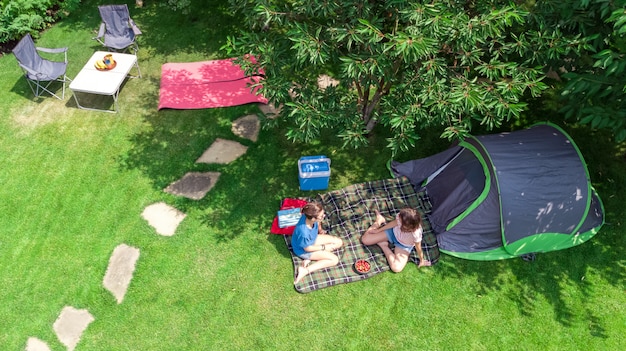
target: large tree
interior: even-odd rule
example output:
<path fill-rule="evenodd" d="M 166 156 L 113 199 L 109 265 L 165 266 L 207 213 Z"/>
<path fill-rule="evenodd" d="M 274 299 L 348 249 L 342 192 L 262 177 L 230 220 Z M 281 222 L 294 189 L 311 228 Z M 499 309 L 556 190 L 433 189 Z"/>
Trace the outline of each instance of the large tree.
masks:
<path fill-rule="evenodd" d="M 565 0 L 558 2 L 551 2 L 544 4 L 544 13 L 555 14 L 550 20 L 553 25 L 561 24 L 564 31 L 571 33 L 583 33 L 590 38 L 589 47 L 580 57 L 573 57 L 561 63 L 565 83 L 562 93 L 564 105 L 561 111 L 569 118 L 596 128 L 604 128 L 612 131 L 617 142 L 626 140 L 626 0 L 605 1 Z M 565 17 L 569 21 L 562 21 Z"/>
<path fill-rule="evenodd" d="M 239 60 L 247 71 L 265 74 L 261 91 L 275 105 L 284 105 L 280 117 L 289 121 L 288 137 L 293 140 L 310 141 L 329 129 L 343 139 L 347 145 L 358 146 L 367 143 L 367 136 L 378 123 L 393 132 L 388 145 L 394 153 L 414 145 L 421 127 L 442 126 L 442 137 L 452 138 L 466 134 L 475 122 L 493 128 L 508 120 L 518 118 L 526 107 L 525 98 L 538 96 L 547 87 L 543 82 L 545 59 L 559 57 L 580 48 L 582 40 L 565 38 L 558 29 L 527 30 L 525 26 L 531 13 L 514 3 L 495 1 L 478 1 L 344 0 L 231 0 L 231 6 L 237 11 L 249 30 L 230 38 L 226 46 L 230 53 L 241 57 L 251 53 L 256 60 Z M 328 75 L 338 81 L 338 85 L 320 88 L 317 81 L 321 75 Z"/>

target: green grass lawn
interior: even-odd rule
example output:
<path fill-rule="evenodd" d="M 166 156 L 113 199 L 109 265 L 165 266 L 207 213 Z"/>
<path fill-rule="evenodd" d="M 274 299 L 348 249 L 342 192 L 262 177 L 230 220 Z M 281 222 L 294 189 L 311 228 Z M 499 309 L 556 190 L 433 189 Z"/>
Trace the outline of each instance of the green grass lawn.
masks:
<path fill-rule="evenodd" d="M 443 255 L 438 265 L 418 271 L 412 264 L 400 274 L 384 273 L 365 281 L 325 289 L 302 295 L 293 290 L 293 267 L 282 237 L 269 234 L 270 224 L 282 198 L 309 195 L 298 190 L 297 161 L 301 155 L 325 154 L 332 158 L 331 190 L 359 182 L 390 177 L 385 165 L 389 157 L 383 130 L 371 137 L 371 146 L 357 152 L 340 148 L 341 142 L 331 137 L 311 145 L 291 144 L 280 129 L 262 130 L 256 143 L 232 135 L 231 122 L 242 115 L 258 112 L 256 105 L 204 110 L 157 110 L 161 64 L 224 58 L 219 48 L 238 25 L 221 1 L 206 1 L 189 15 L 174 13 L 149 1 L 141 10 L 128 0 L 132 15 L 145 34 L 140 39 L 139 61 L 143 78 L 127 80 L 120 94 L 120 114 L 77 110 L 70 91 L 63 102 L 52 98 L 34 99 L 12 55 L 0 57 L 0 233 L 0 345 L 2 350 L 23 350 L 29 337 L 40 338 L 54 350 L 65 350 L 51 327 L 65 305 L 88 310 L 95 317 L 75 350 L 246 350 L 255 349 L 372 350 L 403 349 L 460 350 L 626 350 L 626 260 L 622 223 L 626 210 L 625 145 L 614 145 L 607 134 L 563 123 L 555 113 L 553 120 L 573 135 L 589 165 L 591 178 L 605 204 L 607 224 L 592 241 L 571 249 L 539 255 L 533 264 L 519 259 L 491 262 L 466 261 Z M 99 23 L 97 1 L 85 1 L 80 10 L 43 33 L 37 44 L 46 47 L 69 46 L 69 76 L 73 78 L 93 52 L 102 48 L 91 39 Z M 141 252 L 130 287 L 121 305 L 101 284 L 113 248 L 122 243 L 139 248 Z M 189 171 L 221 171 L 219 183 L 200 201 L 169 195 L 162 189 Z M 140 215 L 145 207 L 161 200 L 188 214 L 173 237 L 158 236 Z M 198 164 L 194 162 L 216 138 L 235 140 L 249 147 L 245 155 L 228 165 Z M 404 160 L 429 155 L 448 146 L 436 130 L 426 134 L 416 150 L 401 156 Z"/>

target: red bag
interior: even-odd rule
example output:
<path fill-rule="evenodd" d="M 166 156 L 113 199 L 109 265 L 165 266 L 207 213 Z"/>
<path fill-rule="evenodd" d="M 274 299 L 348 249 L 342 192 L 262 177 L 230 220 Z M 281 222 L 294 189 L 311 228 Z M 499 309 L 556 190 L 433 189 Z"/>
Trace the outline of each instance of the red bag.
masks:
<path fill-rule="evenodd" d="M 301 208 L 305 206 L 308 202 L 306 200 L 291 198 L 285 198 L 282 203 L 280 210 L 295 208 Z M 294 233 L 295 226 L 286 227 L 281 229 L 278 224 L 278 216 L 276 216 L 273 221 L 270 232 L 273 234 L 284 235 L 290 235 Z"/>

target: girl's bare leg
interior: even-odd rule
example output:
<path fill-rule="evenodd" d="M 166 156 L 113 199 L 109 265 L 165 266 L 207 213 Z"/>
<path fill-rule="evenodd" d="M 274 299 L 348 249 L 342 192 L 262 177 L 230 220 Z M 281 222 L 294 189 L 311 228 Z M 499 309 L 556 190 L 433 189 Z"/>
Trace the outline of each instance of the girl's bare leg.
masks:
<path fill-rule="evenodd" d="M 376 219 L 374 223 L 376 225 L 379 227 L 383 225 L 386 221 L 384 217 L 382 216 L 378 210 L 375 210 L 376 215 Z"/>
<path fill-rule="evenodd" d="M 389 247 L 389 243 L 386 241 L 382 242 L 377 243 L 383 251 L 387 259 L 389 265 L 392 271 L 396 273 L 402 271 L 408 262 L 409 254 L 404 250 L 396 248 L 394 253 Z"/>
<path fill-rule="evenodd" d="M 361 239 L 361 242 L 366 245 L 373 245 L 378 243 L 382 241 L 387 241 L 386 234 L 387 233 L 383 232 L 376 231 L 383 226 L 386 221 L 384 217 L 380 213 L 378 210 L 375 210 L 376 216 L 374 223 L 366 230 Z"/>

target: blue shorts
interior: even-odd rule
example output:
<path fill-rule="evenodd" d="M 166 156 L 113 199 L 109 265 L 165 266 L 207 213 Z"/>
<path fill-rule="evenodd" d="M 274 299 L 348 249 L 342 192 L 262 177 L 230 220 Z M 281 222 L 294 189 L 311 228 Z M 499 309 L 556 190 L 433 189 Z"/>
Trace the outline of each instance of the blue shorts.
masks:
<path fill-rule="evenodd" d="M 304 260 L 310 260 L 311 258 L 312 252 L 305 252 L 302 254 L 297 256 Z"/>
<path fill-rule="evenodd" d="M 393 243 L 395 247 L 398 247 L 408 252 L 409 253 L 412 251 L 415 246 L 414 245 L 410 246 L 407 246 L 399 242 L 396 238 L 393 232 L 393 228 L 390 228 L 385 231 L 386 234 L 389 242 Z"/>

